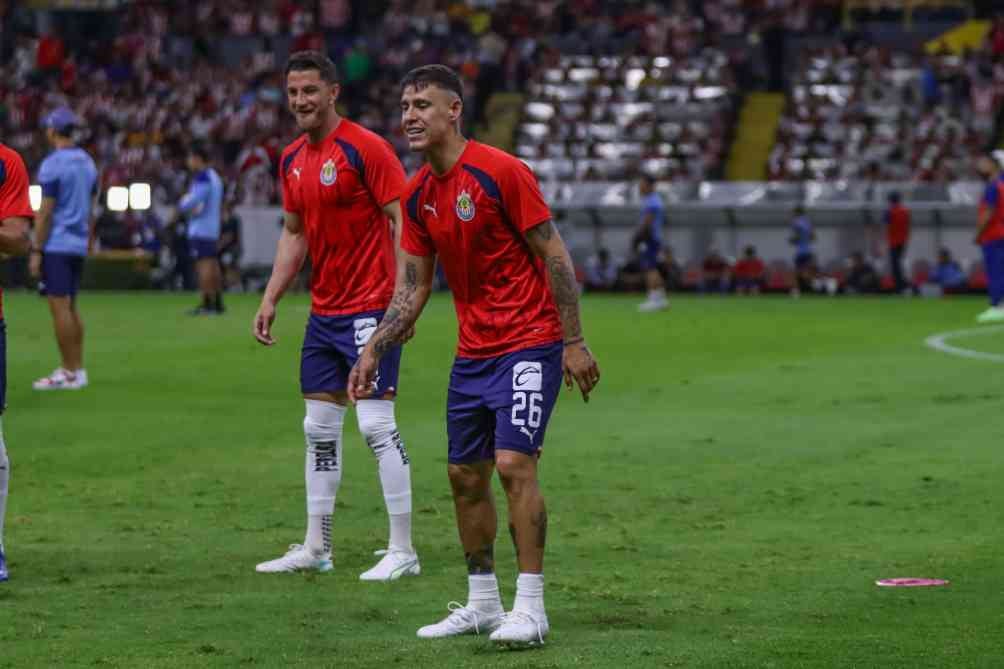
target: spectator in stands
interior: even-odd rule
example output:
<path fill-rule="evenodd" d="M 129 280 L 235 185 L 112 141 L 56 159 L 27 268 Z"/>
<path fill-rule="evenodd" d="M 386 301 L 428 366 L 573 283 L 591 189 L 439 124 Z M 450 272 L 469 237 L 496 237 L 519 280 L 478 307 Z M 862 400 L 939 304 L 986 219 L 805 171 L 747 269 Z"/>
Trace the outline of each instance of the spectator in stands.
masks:
<path fill-rule="evenodd" d="M 854 251 L 849 260 L 849 269 L 845 284 L 845 291 L 852 294 L 866 294 L 880 292 L 880 278 L 878 273 L 875 269 L 865 258 L 863 253 Z"/>
<path fill-rule="evenodd" d="M 796 296 L 801 292 L 810 292 L 812 288 L 812 283 L 817 273 L 813 248 L 815 237 L 813 227 L 802 205 L 798 205 L 794 210 L 791 226 L 791 231 L 788 241 L 795 249 L 794 263 L 796 275 L 796 286 L 792 291 Z"/>
<path fill-rule="evenodd" d="M 731 267 L 728 261 L 715 249 L 711 249 L 702 264 L 702 282 L 701 286 L 702 292 L 717 292 L 723 294 L 728 292 L 730 283 L 731 273 Z"/>
<path fill-rule="evenodd" d="M 617 282 L 618 274 L 617 265 L 612 261 L 608 248 L 599 248 L 595 255 L 589 258 L 586 265 L 586 276 L 585 287 L 589 290 L 607 291 L 613 289 Z"/>
<path fill-rule="evenodd" d="M 904 277 L 903 264 L 903 257 L 909 240 L 910 230 L 910 210 L 902 204 L 900 192 L 891 192 L 888 197 L 889 205 L 885 214 L 886 236 L 891 271 L 893 275 L 896 291 L 900 293 L 909 292 L 910 288 L 908 283 Z"/>
<path fill-rule="evenodd" d="M 930 275 L 930 280 L 941 287 L 943 291 L 948 292 L 957 291 L 964 288 L 966 283 L 966 276 L 958 262 L 952 256 L 948 248 L 942 248 L 939 252 L 937 263 Z"/>
<path fill-rule="evenodd" d="M 739 294 L 755 295 L 760 293 L 765 283 L 766 269 L 764 262 L 759 258 L 755 247 L 750 245 L 745 248 L 743 257 L 736 264 L 733 269 L 736 291 Z"/>

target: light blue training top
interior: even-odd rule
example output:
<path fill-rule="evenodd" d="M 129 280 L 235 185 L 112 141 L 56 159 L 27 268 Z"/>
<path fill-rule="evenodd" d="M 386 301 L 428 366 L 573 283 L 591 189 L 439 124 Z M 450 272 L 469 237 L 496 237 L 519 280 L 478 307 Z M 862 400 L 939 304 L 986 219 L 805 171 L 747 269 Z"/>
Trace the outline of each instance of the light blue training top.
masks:
<path fill-rule="evenodd" d="M 219 239 L 221 224 L 221 214 L 224 192 L 223 184 L 217 173 L 211 167 L 195 174 L 189 189 L 180 202 L 179 207 L 181 212 L 189 215 L 187 230 L 187 238 L 192 239 L 211 240 L 215 241 Z"/>
<path fill-rule="evenodd" d="M 644 197 L 642 214 L 644 218 L 651 213 L 652 219 L 650 231 L 651 240 L 656 243 L 661 244 L 663 237 L 663 229 L 665 222 L 665 207 L 661 197 L 655 191 Z"/>
<path fill-rule="evenodd" d="M 86 256 L 88 247 L 89 227 L 93 197 L 97 188 L 98 172 L 93 160 L 87 152 L 78 147 L 56 149 L 44 159 L 38 171 L 38 180 L 42 189 L 43 196 L 55 199 L 50 232 L 43 248 L 43 252 Z"/>

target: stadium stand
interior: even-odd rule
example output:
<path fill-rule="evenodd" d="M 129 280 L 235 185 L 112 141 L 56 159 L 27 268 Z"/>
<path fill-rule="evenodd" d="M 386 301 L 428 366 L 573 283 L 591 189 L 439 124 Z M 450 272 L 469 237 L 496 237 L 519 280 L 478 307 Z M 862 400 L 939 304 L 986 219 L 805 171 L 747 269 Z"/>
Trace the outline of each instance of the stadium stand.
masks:
<path fill-rule="evenodd" d="M 852 50 L 843 45 L 806 51 L 792 86 L 787 111 L 780 125 L 777 143 L 770 157 L 769 174 L 772 179 L 858 179 L 873 178 L 944 182 L 975 177 L 973 156 L 994 142 L 995 114 L 1004 96 L 1004 62 L 994 63 L 986 53 L 919 56 L 862 44 Z"/>

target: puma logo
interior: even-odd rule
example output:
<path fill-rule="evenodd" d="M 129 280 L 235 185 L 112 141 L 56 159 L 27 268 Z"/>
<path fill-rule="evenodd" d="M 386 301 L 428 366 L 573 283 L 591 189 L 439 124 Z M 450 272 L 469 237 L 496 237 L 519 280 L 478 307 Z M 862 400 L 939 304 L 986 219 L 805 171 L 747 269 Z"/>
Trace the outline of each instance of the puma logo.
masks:
<path fill-rule="evenodd" d="M 432 215 L 438 218 L 438 215 L 434 206 L 429 204 L 424 204 L 423 207 L 423 211 L 428 210 L 432 212 Z"/>
<path fill-rule="evenodd" d="M 531 444 L 533 443 L 535 436 L 537 430 L 531 431 L 524 427 L 520 427 L 520 432 L 526 435 L 529 439 Z"/>
<path fill-rule="evenodd" d="M 298 181 L 300 179 L 301 175 L 301 168 L 297 167 L 292 169 L 293 174 L 297 177 Z"/>

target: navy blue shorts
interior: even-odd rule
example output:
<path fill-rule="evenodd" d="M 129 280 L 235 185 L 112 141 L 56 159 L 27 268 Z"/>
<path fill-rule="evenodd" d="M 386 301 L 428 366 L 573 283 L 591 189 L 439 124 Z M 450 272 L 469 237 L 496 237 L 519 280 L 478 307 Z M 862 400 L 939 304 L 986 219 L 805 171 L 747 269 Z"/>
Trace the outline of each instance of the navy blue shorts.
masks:
<path fill-rule="evenodd" d="M 79 290 L 85 257 L 77 255 L 47 252 L 42 254 L 41 275 L 41 280 L 38 291 L 43 295 L 55 297 L 75 297 Z"/>
<path fill-rule="evenodd" d="M 6 352 L 6 327 L 4 319 L 0 318 L 0 414 L 2 414 L 6 408 L 6 380 L 7 375 Z"/>
<path fill-rule="evenodd" d="M 650 240 L 644 243 L 639 254 L 639 266 L 642 271 L 647 271 L 657 269 L 659 265 L 659 257 L 661 249 L 661 244 Z"/>
<path fill-rule="evenodd" d="M 562 383 L 562 343 L 558 343 L 524 350 L 485 359 L 456 358 L 450 377 L 447 407 L 448 459 L 451 464 L 465 464 L 495 459 L 495 449 L 512 450 L 535 456 L 543 445 L 546 428 Z"/>
<path fill-rule="evenodd" d="M 302 394 L 342 391 L 347 389 L 348 375 L 359 354 L 372 335 L 383 316 L 384 312 L 380 310 L 344 316 L 322 316 L 311 313 L 307 323 L 301 358 L 300 384 Z M 401 347 L 397 346 L 385 354 L 381 359 L 376 379 L 377 385 L 373 398 L 379 398 L 388 393 L 396 393 L 398 382 L 401 354 Z"/>
<path fill-rule="evenodd" d="M 795 256 L 794 262 L 796 269 L 801 269 L 806 268 L 811 265 L 814 261 L 814 255 L 811 253 L 800 253 Z"/>
<path fill-rule="evenodd" d="M 194 260 L 199 260 L 207 258 L 216 258 L 218 254 L 217 247 L 217 240 L 213 239 L 195 238 L 189 238 L 188 243 L 190 258 Z"/>

